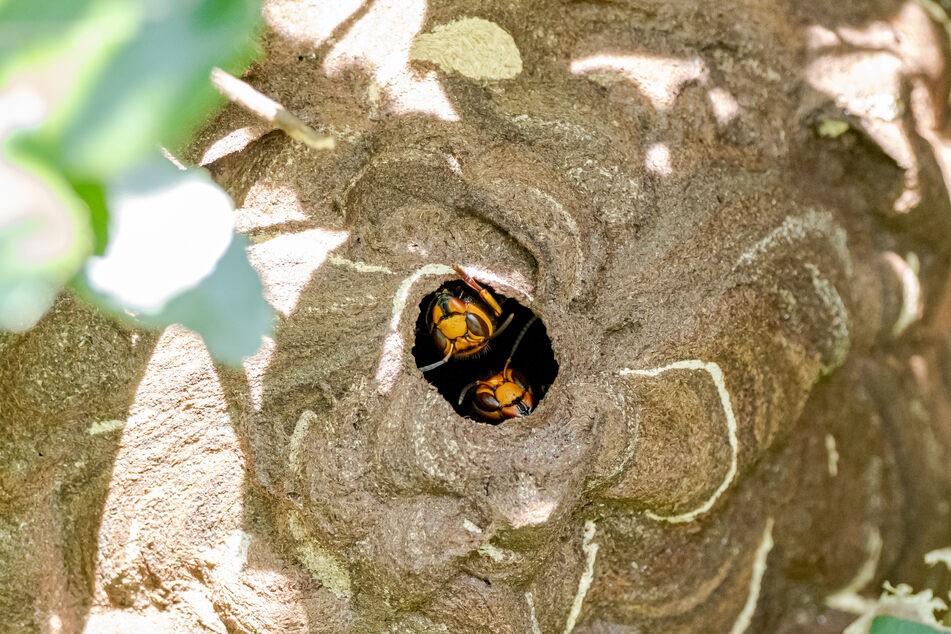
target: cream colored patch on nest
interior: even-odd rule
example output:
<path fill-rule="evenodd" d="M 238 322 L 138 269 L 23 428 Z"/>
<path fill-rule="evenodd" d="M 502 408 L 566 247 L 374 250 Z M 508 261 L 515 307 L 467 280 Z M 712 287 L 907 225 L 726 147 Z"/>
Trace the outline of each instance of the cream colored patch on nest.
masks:
<path fill-rule="evenodd" d="M 509 79 L 518 75 L 522 69 L 521 55 L 511 35 L 495 23 L 481 18 L 466 17 L 434 28 L 431 32 L 419 36 L 414 40 L 410 52 L 410 59 L 433 62 L 445 71 L 455 71 L 471 79 L 488 80 Z"/>

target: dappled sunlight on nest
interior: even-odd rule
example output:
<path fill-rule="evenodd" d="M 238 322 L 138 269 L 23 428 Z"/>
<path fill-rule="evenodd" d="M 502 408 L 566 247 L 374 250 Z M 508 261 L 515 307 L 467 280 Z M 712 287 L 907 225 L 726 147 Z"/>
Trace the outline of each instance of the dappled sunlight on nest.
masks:
<path fill-rule="evenodd" d="M 381 101 L 396 114 L 423 113 L 453 122 L 459 118 L 434 72 L 419 73 L 409 68 L 409 51 L 414 39 L 424 24 L 427 10 L 427 0 L 382 0 L 375 3 L 366 13 L 331 50 L 323 62 L 323 68 L 330 77 L 338 76 L 349 66 L 361 67 L 371 73 L 373 78 L 367 97 L 372 107 L 379 107 Z"/>
<path fill-rule="evenodd" d="M 265 286 L 265 297 L 276 310 L 285 316 L 289 316 L 296 308 L 299 296 L 314 273 L 324 262 L 331 251 L 344 243 L 350 234 L 346 231 L 331 231 L 320 229 L 313 229 L 298 233 L 282 235 L 249 247 L 249 259 L 261 275 Z"/>
<path fill-rule="evenodd" d="M 599 83 L 607 84 L 621 80 L 627 80 L 636 84 L 639 89 L 651 102 L 657 110 L 664 110 L 672 106 L 682 86 L 688 82 L 699 80 L 704 83 L 710 75 L 706 65 L 699 57 L 685 59 L 639 54 L 598 54 L 571 61 L 570 69 L 573 74 L 587 75 Z"/>
<path fill-rule="evenodd" d="M 670 162 L 670 152 L 668 146 L 663 143 L 657 143 L 650 146 L 646 152 L 645 165 L 648 171 L 663 176 L 667 176 L 671 175 L 673 171 Z"/>
<path fill-rule="evenodd" d="M 723 88 L 716 87 L 708 90 L 708 98 L 717 121 L 721 125 L 727 125 L 740 114 L 741 109 L 738 103 L 731 93 Z"/>
<path fill-rule="evenodd" d="M 243 150 L 248 144 L 261 136 L 265 130 L 260 126 L 248 126 L 239 128 L 214 142 L 204 153 L 199 161 L 199 165 L 204 166 L 212 163 L 227 155 Z"/>
<path fill-rule="evenodd" d="M 335 0 L 331 2 L 312 2 L 303 6 L 295 0 L 275 0 L 264 4 L 263 15 L 269 24 L 274 25 L 281 35 L 317 47 L 325 43 L 339 26 L 360 10 L 369 0 Z"/>
<path fill-rule="evenodd" d="M 740 114 L 742 108 L 728 89 L 711 85 L 709 69 L 701 57 L 685 59 L 642 54 L 603 53 L 575 59 L 570 62 L 570 71 L 574 74 L 587 76 L 597 83 L 606 86 L 623 81 L 629 81 L 635 84 L 640 92 L 646 96 L 657 111 L 664 111 L 673 106 L 682 88 L 692 81 L 707 87 L 707 96 L 718 124 L 727 125 Z"/>
<path fill-rule="evenodd" d="M 213 363 L 199 337 L 174 325 L 159 338 L 129 409 L 127 424 L 114 430 L 118 443 L 114 472 L 105 498 L 97 550 L 91 555 L 99 570 L 97 593 L 103 596 L 127 591 L 137 583 L 145 583 L 155 549 L 192 552 L 195 557 L 210 544 L 221 544 L 242 527 L 244 460 L 230 418 L 220 410 L 225 397 Z M 190 520 L 200 513 L 212 513 L 218 520 L 207 525 L 207 533 L 198 533 Z M 188 485 L 193 474 L 199 474 L 201 485 Z"/>
<path fill-rule="evenodd" d="M 306 16 L 306 24 L 296 23 L 292 33 L 285 27 L 279 29 L 282 35 L 317 48 L 329 48 L 321 66 L 328 77 L 339 77 L 349 68 L 361 68 L 373 77 L 365 95 L 373 113 L 409 114 L 418 113 L 434 116 L 446 121 L 458 121 L 459 117 L 435 71 L 411 67 L 410 59 L 440 66 L 441 72 L 455 72 L 472 79 L 512 79 L 522 71 L 521 55 L 511 35 L 494 22 L 476 17 L 466 17 L 433 27 L 429 33 L 420 33 L 427 18 L 428 0 L 381 0 L 367 5 L 362 2 L 322 5 L 302 10 L 279 1 L 265 10 L 266 19 L 280 22 L 287 12 Z"/>
<path fill-rule="evenodd" d="M 860 27 L 846 25 L 831 29 L 816 23 L 804 29 L 810 57 L 805 64 L 803 75 L 807 83 L 820 92 L 832 96 L 836 106 L 859 122 L 859 128 L 905 171 L 905 188 L 892 204 L 892 212 L 906 215 L 922 203 L 919 160 L 913 142 L 919 134 L 933 146 L 937 160 L 947 174 L 951 173 L 947 144 L 934 135 L 944 117 L 941 113 L 947 100 L 946 93 L 936 99 L 932 92 L 942 90 L 945 61 L 940 53 L 942 45 L 935 37 L 928 15 L 919 3 L 908 1 L 887 21 L 874 21 Z"/>
<path fill-rule="evenodd" d="M 267 233 L 267 227 L 274 227 L 290 222 L 306 222 L 308 218 L 293 186 L 289 184 L 257 181 L 249 188 L 244 198 L 243 205 L 236 219 L 236 230 L 252 233 L 252 242 L 260 242 L 274 236 Z"/>

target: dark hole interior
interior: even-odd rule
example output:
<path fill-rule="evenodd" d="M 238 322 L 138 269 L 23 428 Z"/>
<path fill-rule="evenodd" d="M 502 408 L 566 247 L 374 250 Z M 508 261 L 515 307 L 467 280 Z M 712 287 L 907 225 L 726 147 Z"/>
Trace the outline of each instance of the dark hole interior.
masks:
<path fill-rule="evenodd" d="M 475 381 L 487 379 L 502 370 L 519 335 L 535 315 L 530 309 L 486 286 L 501 306 L 503 313 L 495 324 L 497 328 L 512 314 L 512 321 L 501 333 L 491 339 L 486 347 L 473 355 L 459 358 L 453 357 L 446 363 L 423 374 L 450 403 L 457 413 L 470 419 L 491 424 L 502 422 L 485 418 L 472 408 L 474 390 L 470 390 L 460 405 L 459 399 L 464 389 Z M 557 375 L 558 367 L 544 323 L 539 317 L 531 324 L 518 345 L 509 367 L 519 372 L 527 379 L 536 408 Z M 418 368 L 440 360 L 444 356 L 437 347 L 427 321 L 433 301 L 440 289 L 447 289 L 456 297 L 478 301 L 471 290 L 461 281 L 448 281 L 420 302 L 420 313 L 416 326 L 415 344 L 412 350 Z"/>

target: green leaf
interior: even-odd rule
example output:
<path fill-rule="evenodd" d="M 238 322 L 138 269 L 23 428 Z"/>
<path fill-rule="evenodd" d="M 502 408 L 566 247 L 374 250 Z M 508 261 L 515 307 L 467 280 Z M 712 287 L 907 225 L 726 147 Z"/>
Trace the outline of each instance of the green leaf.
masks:
<path fill-rule="evenodd" d="M 208 77 L 213 66 L 239 67 L 249 61 L 253 44 L 249 35 L 257 20 L 257 3 L 250 0 L 84 0 L 60 17 L 55 10 L 71 5 L 72 0 L 43 0 L 36 2 L 17 2 L 0 7 L 0 20 L 6 33 L 19 27 L 48 41 L 58 38 L 67 43 L 56 47 L 59 56 L 50 62 L 48 53 L 45 60 L 59 71 L 71 71 L 69 96 L 55 102 L 50 118 L 27 143 L 33 153 L 62 168 L 70 180 L 92 183 L 112 176 L 150 155 L 158 144 L 175 147 L 184 141 L 220 100 Z M 37 45 L 17 39 L 31 54 L 14 56 L 22 64 L 38 65 Z"/>
<path fill-rule="evenodd" d="M 104 186 L 98 182 L 73 182 L 72 186 L 77 195 L 87 206 L 89 213 L 89 219 L 94 239 L 93 254 L 102 256 L 108 242 L 108 230 L 109 214 L 106 204 Z"/>
<path fill-rule="evenodd" d="M 214 358 L 233 364 L 258 350 L 262 335 L 270 333 L 274 314 L 262 296 L 264 287 L 246 258 L 244 240 L 234 234 L 233 203 L 226 193 L 217 186 L 204 170 L 181 171 L 166 161 L 157 159 L 112 181 L 104 192 L 110 212 L 110 241 L 103 255 L 90 258 L 76 286 L 88 300 L 120 317 L 131 315 L 142 325 L 159 328 L 178 322 L 201 334 Z"/>
<path fill-rule="evenodd" d="M 50 59 L 63 54 L 66 49 L 76 48 L 75 38 L 80 35 L 81 25 L 91 25 L 100 33 L 111 27 L 109 34 L 115 34 L 117 24 L 106 25 L 96 23 L 110 14 L 115 16 L 123 10 L 116 0 L 75 0 L 67 2 L 60 0 L 0 0 L 0 84 L 4 84 L 8 76 L 23 67 L 41 64 L 44 59 Z M 100 42 L 85 42 L 94 46 Z"/>
<path fill-rule="evenodd" d="M 890 616 L 878 616 L 873 620 L 869 630 L 869 634 L 941 634 L 941 631 L 926 625 Z"/>
<path fill-rule="evenodd" d="M 0 189 L 3 193 L 3 213 L 0 219 L 0 330 L 23 331 L 32 326 L 48 309 L 59 290 L 78 269 L 91 249 L 91 233 L 86 209 L 67 184 L 45 165 L 33 162 L 30 157 L 7 154 L 0 157 Z"/>
<path fill-rule="evenodd" d="M 247 37 L 255 18 L 254 5 L 246 0 L 206 0 L 202 3 L 183 0 L 165 0 L 149 4 L 149 10 L 161 5 L 162 10 L 146 15 L 136 36 L 119 50 L 93 85 L 88 99 L 62 130 L 60 142 L 67 169 L 76 174 L 103 175 L 114 173 L 153 150 L 156 141 L 174 148 L 184 141 L 220 99 L 209 80 L 210 70 L 217 65 L 233 65 L 237 59 L 245 60 L 249 55 L 251 40 Z"/>
<path fill-rule="evenodd" d="M 212 356 L 217 360 L 230 365 L 239 365 L 242 359 L 255 353 L 261 345 L 261 337 L 273 331 L 274 312 L 263 298 L 263 287 L 257 274 L 247 260 L 245 238 L 236 236 L 212 273 L 196 287 L 174 298 L 158 316 L 147 318 L 146 322 L 159 327 L 174 323 L 180 323 L 201 335 Z"/>
<path fill-rule="evenodd" d="M 90 251 L 96 254 L 74 280 L 74 287 L 94 303 L 123 318 L 133 313 L 140 324 L 159 327 L 179 322 L 203 335 L 213 356 L 233 364 L 259 347 L 261 335 L 270 332 L 273 314 L 263 297 L 261 281 L 246 259 L 243 240 L 234 235 L 231 199 L 201 171 L 180 172 L 164 161 L 154 161 L 158 144 L 174 147 L 183 142 L 220 99 L 208 80 L 214 65 L 237 71 L 250 59 L 252 29 L 260 12 L 256 0 L 0 0 L 0 102 L 8 92 L 29 97 L 29 121 L 10 121 L 0 106 L 0 137 L 16 127 L 40 124 L 33 130 L 20 130 L 4 142 L 4 151 L 17 160 L 0 166 L 0 190 L 13 193 L 12 212 L 0 220 L 0 327 L 24 329 L 36 321 L 68 278 L 75 274 Z"/>

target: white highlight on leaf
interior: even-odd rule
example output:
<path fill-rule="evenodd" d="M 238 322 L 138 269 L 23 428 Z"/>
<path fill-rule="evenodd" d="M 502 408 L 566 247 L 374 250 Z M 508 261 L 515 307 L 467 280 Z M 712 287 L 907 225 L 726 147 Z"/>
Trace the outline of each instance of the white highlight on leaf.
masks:
<path fill-rule="evenodd" d="M 910 325 L 921 318 L 924 308 L 921 293 L 920 283 L 917 270 L 917 255 L 909 252 L 907 261 L 894 252 L 885 252 L 883 257 L 899 279 L 901 284 L 902 294 L 902 302 L 899 315 L 892 328 L 891 335 L 895 338 L 901 336 Z"/>
<path fill-rule="evenodd" d="M 530 622 L 532 629 L 532 634 L 542 634 L 536 615 L 532 592 L 526 592 L 524 596 L 529 609 Z"/>
<path fill-rule="evenodd" d="M 570 634 L 573 630 L 594 576 L 594 567 L 599 545 L 592 542 L 596 532 L 596 525 L 594 521 L 590 520 L 585 522 L 582 549 L 586 556 L 585 568 L 579 580 L 578 588 L 570 609 L 566 623 L 564 634 Z"/>
<path fill-rule="evenodd" d="M 760 543 L 756 551 L 753 564 L 749 590 L 746 602 L 730 630 L 730 634 L 743 634 L 749 628 L 756 609 L 761 590 L 763 578 L 767 567 L 768 556 L 774 545 L 772 534 L 774 520 L 771 516 L 767 520 Z"/>
<path fill-rule="evenodd" d="M 195 286 L 212 272 L 232 241 L 234 229 L 234 209 L 230 197 L 203 172 L 198 170 L 180 171 L 166 162 L 155 162 L 122 177 L 108 189 L 107 202 L 110 212 L 110 239 L 104 255 L 91 257 L 86 263 L 86 276 L 93 290 L 115 298 L 125 306 L 137 311 L 156 311 L 175 296 Z"/>
<path fill-rule="evenodd" d="M 709 74 L 707 67 L 701 58 L 683 59 L 645 55 L 634 55 L 599 54 L 571 61 L 570 68 L 571 73 L 589 75 L 599 84 L 617 83 L 618 79 L 625 79 L 634 83 L 658 111 L 666 110 L 672 105 L 683 85 L 691 81 L 699 80 L 705 82 Z"/>
<path fill-rule="evenodd" d="M 825 445 L 827 453 L 827 466 L 828 472 L 831 477 L 836 477 L 838 473 L 839 454 L 837 450 L 836 441 L 835 437 L 831 434 L 826 434 L 825 439 Z"/>
<path fill-rule="evenodd" d="M 669 176 L 673 171 L 670 162 L 670 154 L 669 149 L 665 143 L 656 143 L 648 147 L 645 158 L 645 166 L 648 171 L 663 176 Z"/>
<path fill-rule="evenodd" d="M 44 96 L 38 86 L 30 85 L 30 80 L 21 76 L 13 79 L 12 83 L 4 86 L 4 90 L 0 93 L 0 138 L 4 137 L 16 128 L 37 126 L 48 116 L 50 99 Z"/>
<path fill-rule="evenodd" d="M 620 375 L 638 375 L 654 377 L 671 370 L 697 370 L 706 372 L 711 378 L 717 390 L 726 421 L 727 426 L 728 438 L 732 453 L 730 465 L 724 479 L 716 490 L 706 501 L 696 508 L 688 512 L 672 516 L 662 516 L 647 510 L 645 514 L 652 519 L 666 521 L 672 523 L 683 523 L 692 521 L 700 515 L 710 510 L 716 501 L 731 484 L 737 473 L 738 441 L 738 427 L 731 401 L 730 395 L 726 387 L 723 372 L 717 363 L 698 360 L 683 360 L 661 367 L 645 370 L 638 370 L 626 368 L 619 370 Z"/>

